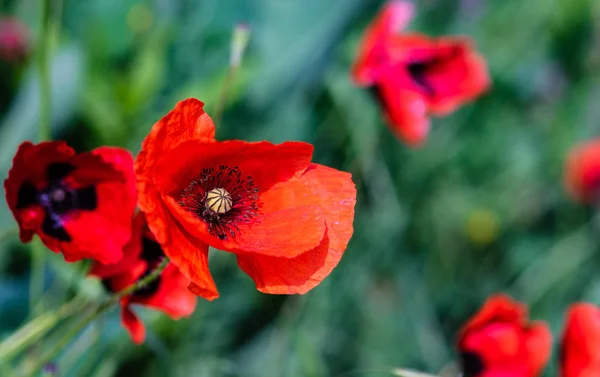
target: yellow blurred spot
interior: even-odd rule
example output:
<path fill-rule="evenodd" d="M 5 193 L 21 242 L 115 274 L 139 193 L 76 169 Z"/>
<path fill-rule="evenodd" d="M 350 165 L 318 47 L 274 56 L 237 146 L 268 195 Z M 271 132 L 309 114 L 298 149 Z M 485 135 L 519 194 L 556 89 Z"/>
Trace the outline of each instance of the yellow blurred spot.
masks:
<path fill-rule="evenodd" d="M 152 12 L 149 7 L 145 4 L 138 3 L 132 6 L 129 11 L 127 15 L 127 23 L 129 27 L 133 32 L 140 33 L 147 31 L 152 25 L 153 21 L 153 16 Z"/>
<path fill-rule="evenodd" d="M 498 236 L 499 228 L 497 217 L 492 211 L 486 209 L 474 210 L 469 216 L 466 225 L 466 233 L 468 238 L 472 243 L 484 246 L 489 244 L 496 240 Z"/>

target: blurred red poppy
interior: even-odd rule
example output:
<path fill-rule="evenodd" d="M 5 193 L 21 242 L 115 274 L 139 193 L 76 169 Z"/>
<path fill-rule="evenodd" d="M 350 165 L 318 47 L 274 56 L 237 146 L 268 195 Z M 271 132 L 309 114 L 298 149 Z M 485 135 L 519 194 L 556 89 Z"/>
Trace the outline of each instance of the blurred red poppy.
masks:
<path fill-rule="evenodd" d="M 311 162 L 313 147 L 308 143 L 288 142 L 277 145 L 267 142 L 248 142 L 236 140 L 220 142 L 214 140 L 215 131 L 213 122 L 203 109 L 203 103 L 195 99 L 188 99 L 177 104 L 173 110 L 153 126 L 135 162 L 140 208 L 146 213 L 149 225 L 168 257 L 192 282 L 190 289 L 196 294 L 208 299 L 219 297 L 208 268 L 208 246 L 235 253 L 240 267 L 254 280 L 259 290 L 266 293 L 288 294 L 305 293 L 320 283 L 340 261 L 352 233 L 356 190 L 349 174 Z"/>
<path fill-rule="evenodd" d="M 452 112 L 465 103 L 474 100 L 489 88 L 490 80 L 485 60 L 475 51 L 469 39 L 465 37 L 450 37 L 432 38 L 418 33 L 399 33 L 399 30 L 407 24 L 412 14 L 412 8 L 406 2 L 389 2 L 366 32 L 351 75 L 357 85 L 371 87 L 379 100 L 392 131 L 402 140 L 413 147 L 424 143 L 429 130 L 429 114 L 443 116 Z"/>
<path fill-rule="evenodd" d="M 563 332 L 561 344 L 561 373 L 562 377 L 588 377 L 600 375 L 600 310 L 594 305 L 587 303 L 578 303 L 571 306 L 567 316 L 566 323 Z"/>
<path fill-rule="evenodd" d="M 581 144 L 572 149 L 568 156 L 564 172 L 564 179 L 566 190 L 574 200 L 581 202 L 593 204 L 597 203 L 600 198 L 600 139 L 596 139 Z"/>
<path fill-rule="evenodd" d="M 118 148 L 102 147 L 89 152 L 78 154 L 63 141 L 37 143 L 37 146 L 27 141 L 20 145 L 14 158 L 12 167 L 4 184 L 8 205 L 20 227 L 20 239 L 28 243 L 36 232 L 47 247 L 56 252 L 62 252 L 66 261 L 72 262 L 87 258 L 92 258 L 104 263 L 114 263 L 122 257 L 122 248 L 129 240 L 131 233 L 131 221 L 136 205 L 136 193 L 132 156 L 128 151 Z"/>
<path fill-rule="evenodd" d="M 464 377 L 533 377 L 539 375 L 551 355 L 552 340 L 550 330 L 544 322 L 537 321 L 529 322 L 527 316 L 527 307 L 505 295 L 494 295 L 488 299 L 478 313 L 471 318 L 459 333 L 458 348 L 460 352 Z"/>
<path fill-rule="evenodd" d="M 173 264 L 169 263 L 158 278 L 144 287 L 121 299 L 121 321 L 135 343 L 140 344 L 145 340 L 145 327 L 143 323 L 131 308 L 132 303 L 160 310 L 175 320 L 192 314 L 196 304 L 196 298 L 187 288 L 190 282 Z M 124 248 L 124 257 L 117 264 L 104 265 L 96 262 L 92 267 L 90 274 L 102 279 L 104 285 L 110 292 L 118 292 L 130 286 L 151 272 L 162 262 L 164 255 L 161 247 L 148 229 L 144 214 L 140 212 L 134 217 L 131 240 Z"/>
<path fill-rule="evenodd" d="M 0 60 L 10 63 L 21 62 L 27 57 L 30 51 L 30 45 L 28 28 L 20 21 L 15 18 L 6 17 L 4 18 L 0 18 Z"/>

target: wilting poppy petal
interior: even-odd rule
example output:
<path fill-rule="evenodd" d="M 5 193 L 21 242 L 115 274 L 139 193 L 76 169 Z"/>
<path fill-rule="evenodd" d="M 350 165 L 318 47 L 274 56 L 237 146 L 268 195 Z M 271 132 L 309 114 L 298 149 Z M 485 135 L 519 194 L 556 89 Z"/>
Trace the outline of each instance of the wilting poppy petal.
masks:
<path fill-rule="evenodd" d="M 318 164 L 312 164 L 299 180 L 313 186 L 314 195 L 308 196 L 306 200 L 312 200 L 323 208 L 327 229 L 327 233 L 319 246 L 294 258 L 282 258 L 245 254 L 238 254 L 238 264 L 256 283 L 257 289 L 265 293 L 282 294 L 302 294 L 313 288 L 329 275 L 333 269 L 339 262 L 345 250 L 353 231 L 354 208 L 356 197 L 356 191 L 350 175 Z"/>
<path fill-rule="evenodd" d="M 265 141 L 252 143 L 241 141 L 209 142 L 203 136 L 181 142 L 160 154 L 153 154 L 153 139 L 149 136 L 144 143 L 136 164 L 141 209 L 146 211 L 149 225 L 170 259 L 192 282 L 189 290 L 210 300 L 218 295 L 208 269 L 207 256 L 208 245 L 244 256 L 258 255 L 292 259 L 314 250 L 326 241 L 327 213 L 330 209 L 323 208 L 323 203 L 312 196 L 319 194 L 314 185 L 301 177 L 308 172 L 313 149 L 308 143 L 288 142 L 277 145 Z M 195 127 L 195 117 L 178 117 L 181 121 L 176 127 Z M 326 203 L 336 209 L 345 205 L 341 202 Z M 311 264 L 312 260 L 298 258 L 295 263 Z M 315 269 L 311 266 L 293 266 L 297 269 Z M 180 104 L 167 117 L 174 117 L 173 113 L 180 111 Z M 160 121 L 153 127 L 161 129 L 165 122 Z M 202 103 L 196 100 L 187 100 L 186 103 Z M 204 112 L 194 116 L 205 117 Z M 333 252 L 328 248 L 324 253 Z M 354 198 L 356 193 L 352 187 Z"/>
<path fill-rule="evenodd" d="M 19 148 L 5 184 L 8 204 L 19 224 L 22 240 L 27 243 L 36 232 L 46 246 L 56 252 L 62 252 L 66 261 L 76 261 L 85 258 L 92 258 L 105 263 L 115 262 L 122 257 L 122 248 L 128 242 L 131 232 L 131 220 L 136 204 L 136 196 L 132 155 L 124 149 L 103 147 L 87 153 L 77 154 L 63 142 L 48 142 L 35 145 L 25 141 Z"/>
<path fill-rule="evenodd" d="M 121 311 L 121 321 L 124 328 L 126 329 L 134 343 L 139 344 L 143 343 L 145 339 L 146 331 L 145 327 L 143 323 L 137 316 L 128 306 L 124 306 Z"/>
<path fill-rule="evenodd" d="M 572 149 L 568 156 L 564 172 L 564 183 L 567 191 L 572 198 L 580 202 L 595 204 L 600 198 L 600 139 L 595 139 L 581 144 Z"/>
<path fill-rule="evenodd" d="M 120 303 L 122 310 L 122 321 L 135 343 L 143 342 L 145 335 L 145 329 L 143 324 L 131 309 L 131 305 L 141 305 L 161 311 L 175 319 L 191 315 L 195 309 L 196 297 L 187 289 L 191 281 L 181 273 L 174 264 L 169 263 L 157 278 L 129 295 L 122 297 Z M 131 286 L 155 270 L 165 257 L 161 246 L 147 228 L 146 218 L 141 211 L 133 220 L 133 232 L 130 240 L 123 250 L 124 257 L 117 263 L 112 265 L 104 265 L 100 263 L 96 263 L 92 266 L 90 274 L 101 278 L 104 286 L 111 292 L 118 292 Z"/>
<path fill-rule="evenodd" d="M 578 303 L 571 306 L 567 315 L 566 321 L 562 336 L 561 345 L 561 377 L 588 377 L 600 375 L 600 310 L 595 305 L 587 303 Z"/>
<path fill-rule="evenodd" d="M 461 353 L 461 363 L 465 377 L 492 377 L 500 376 L 535 377 L 539 374 L 550 357 L 552 340 L 548 326 L 540 321 L 528 322 L 526 307 L 522 304 L 514 301 L 505 295 L 496 295 L 489 298 L 481 309 L 473 318 L 468 321 L 459 334 L 458 348 Z"/>

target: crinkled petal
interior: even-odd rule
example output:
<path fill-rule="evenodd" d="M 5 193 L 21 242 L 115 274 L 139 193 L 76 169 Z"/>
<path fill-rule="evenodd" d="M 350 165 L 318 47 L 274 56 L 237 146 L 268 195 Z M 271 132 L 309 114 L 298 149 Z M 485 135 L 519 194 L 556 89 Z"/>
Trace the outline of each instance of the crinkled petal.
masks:
<path fill-rule="evenodd" d="M 327 229 L 327 233 L 319 246 L 294 258 L 281 258 L 257 255 L 238 254 L 238 264 L 256 283 L 257 289 L 265 293 L 282 294 L 303 294 L 316 286 L 328 275 L 339 262 L 346 248 L 353 231 L 354 208 L 356 199 L 356 190 L 350 174 L 320 165 L 312 164 L 301 179 L 316 187 L 315 195 L 310 198 L 323 209 Z"/>

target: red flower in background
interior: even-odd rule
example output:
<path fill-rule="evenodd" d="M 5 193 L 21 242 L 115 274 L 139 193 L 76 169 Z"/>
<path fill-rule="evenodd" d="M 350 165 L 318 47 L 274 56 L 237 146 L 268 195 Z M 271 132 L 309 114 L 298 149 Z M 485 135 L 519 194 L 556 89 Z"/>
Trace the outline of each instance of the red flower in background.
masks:
<path fill-rule="evenodd" d="M 412 7 L 407 3 L 395 1 L 388 3 L 365 33 L 351 76 L 358 85 L 371 87 L 376 93 L 392 131 L 401 139 L 410 145 L 417 146 L 423 143 L 429 131 L 429 114 L 441 116 L 451 113 L 463 104 L 473 100 L 489 88 L 490 80 L 485 60 L 476 53 L 469 39 L 465 37 L 452 37 L 432 38 L 418 33 L 398 33 L 406 25 L 412 16 Z"/>
<path fill-rule="evenodd" d="M 539 374 L 550 357 L 552 343 L 551 334 L 547 325 L 539 321 L 529 322 L 527 318 L 527 307 L 505 295 L 494 295 L 489 298 L 477 314 L 470 319 L 459 333 L 458 348 L 461 354 L 461 363 L 465 377 L 533 377 Z"/>
<path fill-rule="evenodd" d="M 7 18 L 0 18 L 0 60 L 7 62 L 19 62 L 24 60 L 30 52 L 30 48 L 28 28 L 20 21 L 15 18 Z"/>
<path fill-rule="evenodd" d="M 216 141 L 213 121 L 203 110 L 203 103 L 193 98 L 177 103 L 176 108 L 155 124 L 143 144 L 135 163 L 140 208 L 146 213 L 149 225 L 168 257 L 192 282 L 189 289 L 208 300 L 219 296 L 208 268 L 208 246 L 236 253 L 239 267 L 251 277 L 261 292 L 283 294 L 305 293 L 320 283 L 340 261 L 352 233 L 356 190 L 349 174 L 311 162 L 313 148 L 309 143 L 289 142 L 277 145 L 268 142 Z"/>
<path fill-rule="evenodd" d="M 86 258 L 92 258 L 104 263 L 114 263 L 122 257 L 122 248 L 129 240 L 131 233 L 131 220 L 136 204 L 136 196 L 132 156 L 128 151 L 118 148 L 102 147 L 90 152 L 77 154 L 63 142 L 46 142 L 35 145 L 29 142 L 25 142 L 19 146 L 13 161 L 13 165 L 4 184 L 8 205 L 20 227 L 20 239 L 28 243 L 36 232 L 47 247 L 56 252 L 62 252 L 66 261 L 72 262 Z"/>
<path fill-rule="evenodd" d="M 561 344 L 561 373 L 562 377 L 590 377 L 600 375 L 600 310 L 594 305 L 586 303 L 579 303 L 571 306 L 567 316 L 566 323 L 563 332 Z"/>
<path fill-rule="evenodd" d="M 130 307 L 133 303 L 156 309 L 175 319 L 191 315 L 195 308 L 197 298 L 186 289 L 191 282 L 170 262 L 158 278 L 144 287 L 121 299 L 121 321 L 135 343 L 140 344 L 145 340 L 145 326 Z M 92 267 L 90 274 L 101 278 L 105 287 L 112 292 L 118 292 L 130 286 L 151 272 L 162 262 L 164 255 L 161 247 L 148 229 L 144 214 L 140 212 L 134 217 L 131 241 L 123 248 L 124 257 L 117 264 L 105 265 L 96 262 Z"/>
<path fill-rule="evenodd" d="M 566 189 L 572 198 L 580 202 L 594 204 L 600 199 L 600 139 L 590 141 L 586 142 L 576 147 L 570 152 L 566 162 L 564 180 Z"/>

